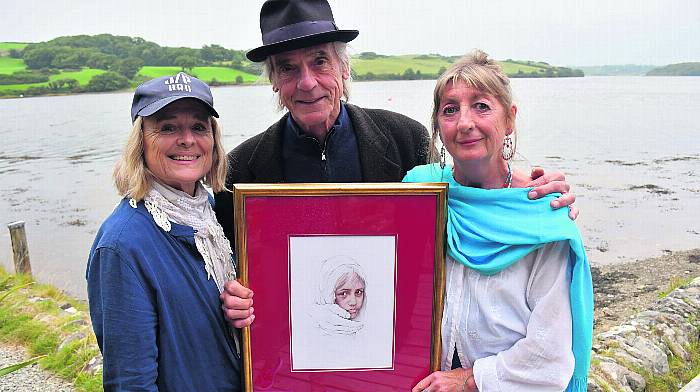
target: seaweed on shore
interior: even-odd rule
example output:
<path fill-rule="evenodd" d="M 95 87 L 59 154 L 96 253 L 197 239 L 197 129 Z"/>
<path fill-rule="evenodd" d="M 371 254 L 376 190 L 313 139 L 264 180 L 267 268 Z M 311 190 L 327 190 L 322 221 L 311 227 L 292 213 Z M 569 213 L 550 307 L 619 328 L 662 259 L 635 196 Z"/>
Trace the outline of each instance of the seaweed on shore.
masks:
<path fill-rule="evenodd" d="M 648 164 L 644 162 L 627 162 L 620 160 L 606 160 L 603 162 L 609 163 L 616 164 L 614 165 L 629 166 L 647 166 Z"/>
<path fill-rule="evenodd" d="M 647 184 L 643 185 L 635 185 L 630 187 L 629 190 L 646 190 L 650 192 L 650 193 L 667 195 L 670 194 L 674 193 L 674 192 L 668 189 L 663 188 L 653 184 Z"/>

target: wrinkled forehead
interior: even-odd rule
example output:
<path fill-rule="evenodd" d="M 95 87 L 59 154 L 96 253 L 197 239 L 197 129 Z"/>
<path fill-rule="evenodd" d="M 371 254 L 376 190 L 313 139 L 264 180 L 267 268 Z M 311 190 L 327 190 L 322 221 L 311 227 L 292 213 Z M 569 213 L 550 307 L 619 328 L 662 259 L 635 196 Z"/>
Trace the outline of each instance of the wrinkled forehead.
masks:
<path fill-rule="evenodd" d="M 324 43 L 303 48 L 292 50 L 271 55 L 272 63 L 276 65 L 305 59 L 318 57 L 320 55 L 330 56 L 331 57 L 336 58 L 336 54 L 332 43 Z"/>

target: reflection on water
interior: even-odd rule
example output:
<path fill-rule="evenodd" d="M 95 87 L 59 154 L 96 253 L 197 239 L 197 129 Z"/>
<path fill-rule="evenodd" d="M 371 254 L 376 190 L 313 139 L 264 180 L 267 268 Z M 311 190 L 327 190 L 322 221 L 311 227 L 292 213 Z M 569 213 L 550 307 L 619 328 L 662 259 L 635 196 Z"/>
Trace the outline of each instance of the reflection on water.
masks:
<path fill-rule="evenodd" d="M 654 256 L 666 251 L 700 247 L 699 205 L 700 198 L 700 145 L 695 115 L 700 112 L 700 77 L 591 77 L 568 79 L 515 79 L 513 85 L 518 111 L 518 167 L 537 165 L 564 172 L 577 195 L 577 205 L 582 211 L 578 220 L 592 263 L 610 263 Z M 111 179 L 111 171 L 128 134 L 131 93 L 124 93 L 0 100 L 0 141 L 0 171 L 3 187 L 0 199 L 0 223 L 25 220 L 33 271 L 41 281 L 53 283 L 79 297 L 85 298 L 84 270 L 89 248 L 99 225 L 118 201 Z M 265 129 L 280 117 L 270 86 L 214 88 L 214 96 L 225 134 L 224 143 L 228 150 L 248 137 Z M 403 113 L 427 125 L 429 121 L 433 80 L 354 83 L 351 102 L 365 107 L 382 108 Z M 0 263 L 10 269 L 12 260 L 8 229 L 0 231 Z"/>

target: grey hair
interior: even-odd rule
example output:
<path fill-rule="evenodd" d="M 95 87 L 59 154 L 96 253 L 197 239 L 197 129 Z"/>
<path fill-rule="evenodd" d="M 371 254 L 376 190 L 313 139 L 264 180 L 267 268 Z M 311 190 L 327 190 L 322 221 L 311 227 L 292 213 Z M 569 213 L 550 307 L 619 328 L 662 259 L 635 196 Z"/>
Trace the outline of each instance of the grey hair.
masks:
<path fill-rule="evenodd" d="M 349 52 L 347 43 L 339 41 L 332 42 L 334 50 L 341 67 L 341 74 L 347 70 L 349 77 L 346 79 L 342 79 L 343 91 L 343 95 L 342 95 L 346 102 L 350 100 L 350 93 L 352 77 Z M 272 84 L 274 76 L 274 65 L 272 61 L 272 56 L 268 56 L 263 63 L 263 77 L 267 78 Z M 280 110 L 285 109 L 278 91 L 277 93 L 277 99 L 278 109 Z"/>

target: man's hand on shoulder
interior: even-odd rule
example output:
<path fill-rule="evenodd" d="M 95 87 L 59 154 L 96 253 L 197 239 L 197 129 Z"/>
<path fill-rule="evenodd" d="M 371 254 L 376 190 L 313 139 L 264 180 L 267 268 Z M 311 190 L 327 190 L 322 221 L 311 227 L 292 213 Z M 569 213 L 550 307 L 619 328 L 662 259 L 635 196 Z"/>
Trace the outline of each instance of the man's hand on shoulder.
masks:
<path fill-rule="evenodd" d="M 556 209 L 567 206 L 569 207 L 569 217 L 574 221 L 577 217 L 580 211 L 573 204 L 575 201 L 576 197 L 570 190 L 570 186 L 566 181 L 563 172 L 554 171 L 546 174 L 543 168 L 536 167 L 532 169 L 531 177 L 532 181 L 525 185 L 533 188 L 528 194 L 529 199 L 537 199 L 548 194 L 558 192 L 563 194 L 550 203 L 552 208 Z"/>

